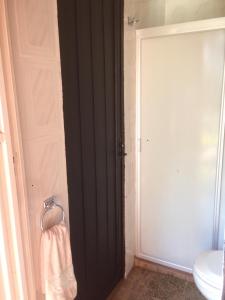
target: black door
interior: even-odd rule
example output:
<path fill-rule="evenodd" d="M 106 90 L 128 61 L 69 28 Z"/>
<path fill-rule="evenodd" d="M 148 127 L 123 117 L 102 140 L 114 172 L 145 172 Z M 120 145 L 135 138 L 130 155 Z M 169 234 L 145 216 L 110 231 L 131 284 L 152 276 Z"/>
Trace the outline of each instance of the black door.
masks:
<path fill-rule="evenodd" d="M 105 299 L 118 281 L 122 278 L 124 270 L 123 203 L 123 119 L 122 98 L 123 92 L 122 79 L 123 0 L 58 0 L 58 14 L 62 75 L 67 166 L 69 197 L 71 242 L 74 266 L 78 284 L 78 300 L 101 300 Z"/>

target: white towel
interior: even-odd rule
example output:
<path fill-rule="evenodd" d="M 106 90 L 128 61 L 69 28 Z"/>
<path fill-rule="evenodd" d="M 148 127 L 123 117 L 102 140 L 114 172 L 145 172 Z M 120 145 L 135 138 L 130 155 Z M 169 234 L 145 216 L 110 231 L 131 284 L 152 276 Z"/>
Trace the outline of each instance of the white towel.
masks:
<path fill-rule="evenodd" d="M 77 285 L 75 277 L 73 268 L 71 252 L 69 236 L 66 226 L 62 223 L 51 228 L 46 230 L 42 233 L 41 240 L 41 269 L 42 291 L 45 296 L 45 300 L 67 300 L 74 299 L 77 294 Z"/>

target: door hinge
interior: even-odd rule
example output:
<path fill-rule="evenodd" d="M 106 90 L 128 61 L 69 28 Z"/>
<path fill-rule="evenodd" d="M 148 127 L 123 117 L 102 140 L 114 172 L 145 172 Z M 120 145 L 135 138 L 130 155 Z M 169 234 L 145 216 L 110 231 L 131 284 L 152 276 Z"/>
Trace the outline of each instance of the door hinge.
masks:
<path fill-rule="evenodd" d="M 17 156 L 15 152 L 12 157 L 14 169 L 15 173 L 16 173 L 17 165 Z"/>

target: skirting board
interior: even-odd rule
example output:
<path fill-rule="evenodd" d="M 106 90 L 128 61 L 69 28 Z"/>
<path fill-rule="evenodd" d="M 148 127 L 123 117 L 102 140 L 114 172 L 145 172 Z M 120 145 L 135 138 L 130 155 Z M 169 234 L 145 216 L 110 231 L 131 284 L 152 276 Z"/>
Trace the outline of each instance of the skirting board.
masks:
<path fill-rule="evenodd" d="M 192 274 L 172 268 L 155 263 L 141 258 L 135 257 L 134 264 L 135 267 L 138 267 L 150 270 L 151 271 L 160 273 L 165 274 L 173 275 L 173 276 L 190 282 L 194 282 L 194 280 Z"/>

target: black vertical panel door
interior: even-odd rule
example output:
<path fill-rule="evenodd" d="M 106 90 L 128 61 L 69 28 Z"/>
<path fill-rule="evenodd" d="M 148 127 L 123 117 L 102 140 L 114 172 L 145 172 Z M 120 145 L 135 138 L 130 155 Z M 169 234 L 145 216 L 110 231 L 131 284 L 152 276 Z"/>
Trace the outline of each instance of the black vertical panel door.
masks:
<path fill-rule="evenodd" d="M 63 92 L 63 101 L 68 181 L 70 216 L 71 243 L 74 267 L 78 284 L 78 300 L 104 300 L 123 275 L 124 269 L 123 205 L 123 155 L 122 151 L 123 135 L 123 112 L 122 97 L 123 99 L 122 72 L 123 34 L 122 30 L 123 18 L 123 0 L 58 0 L 58 15 L 61 61 Z"/>

